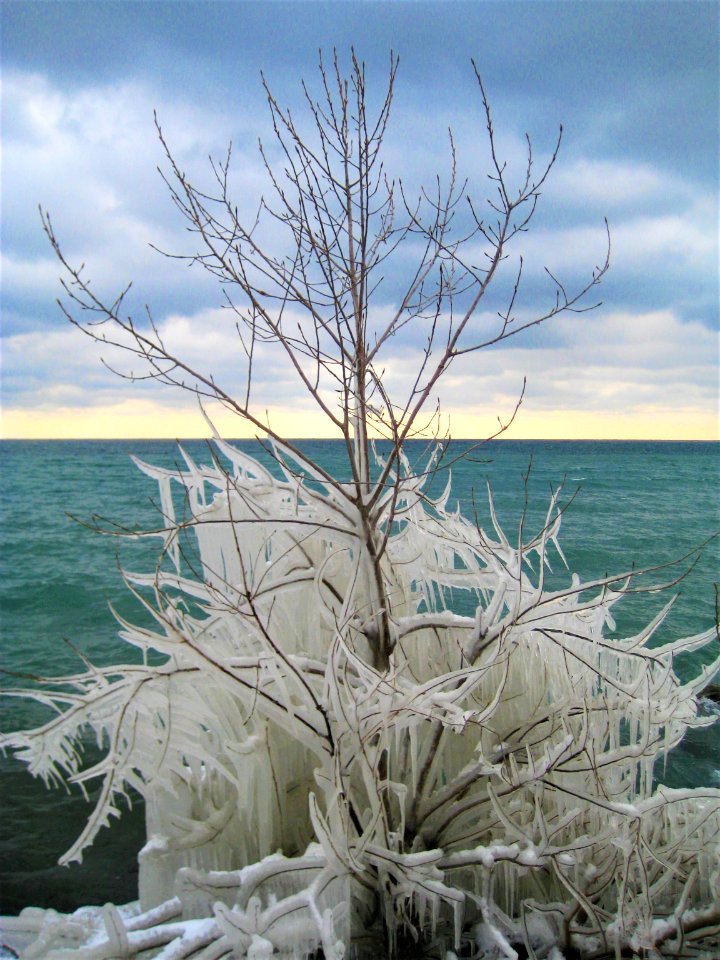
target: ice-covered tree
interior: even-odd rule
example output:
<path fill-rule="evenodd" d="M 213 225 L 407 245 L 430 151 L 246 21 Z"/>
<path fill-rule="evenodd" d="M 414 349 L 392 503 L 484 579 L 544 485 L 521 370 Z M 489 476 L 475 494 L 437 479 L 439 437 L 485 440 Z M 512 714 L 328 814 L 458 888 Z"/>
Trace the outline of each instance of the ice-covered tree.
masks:
<path fill-rule="evenodd" d="M 698 955 L 720 926 L 720 790 L 669 790 L 654 784 L 654 766 L 701 717 L 696 696 L 719 663 L 684 683 L 673 670 L 676 656 L 711 643 L 715 630 L 658 647 L 652 639 L 669 606 L 634 637 L 607 639 L 613 606 L 635 583 L 630 572 L 559 587 L 545 584 L 551 551 L 564 561 L 557 539 L 562 512 L 555 494 L 541 528 L 508 540 L 490 507 L 489 529 L 454 512 L 432 482 L 448 448 L 434 400 L 438 383 L 454 362 L 565 312 L 581 312 L 608 268 L 608 258 L 574 291 L 548 272 L 551 300 L 534 316 L 520 308 L 522 260 L 517 261 L 493 330 L 484 311 L 490 287 L 511 267 L 515 239 L 528 228 L 560 143 L 538 169 L 529 139 L 524 170 L 515 180 L 498 154 L 490 106 L 477 70 L 477 96 L 491 157 L 491 195 L 482 207 L 457 175 L 452 135 L 448 176 L 414 197 L 383 167 L 382 148 L 392 102 L 398 60 L 391 57 L 387 84 L 378 102 L 367 89 L 364 65 L 353 55 L 346 75 L 337 59 L 320 66 L 319 97 L 307 90 L 302 124 L 265 88 L 275 136 L 274 150 L 260 147 L 271 189 L 247 223 L 230 197 L 231 154 L 211 165 L 211 186 L 199 189 L 184 174 L 158 125 L 170 194 L 200 246 L 188 259 L 217 277 L 244 353 L 240 391 L 173 353 L 150 316 L 127 317 L 124 293 L 109 303 L 66 258 L 47 215 L 45 230 L 64 268 L 64 313 L 83 332 L 133 357 L 133 376 L 146 376 L 221 403 L 257 430 L 271 459 L 270 468 L 215 435 L 216 456 L 205 466 L 187 456 L 176 471 L 138 463 L 159 484 L 161 512 L 157 529 L 129 533 L 162 540 L 161 559 L 152 574 L 126 573 L 126 580 L 155 623 L 152 628 L 121 621 L 120 638 L 143 651 L 142 661 L 91 669 L 29 693 L 57 711 L 46 725 L 2 740 L 47 781 L 101 782 L 97 807 L 64 861 L 77 860 L 131 788 L 146 798 L 148 842 L 140 854 L 140 905 L 38 918 L 39 939 L 26 955 L 191 957 L 396 955 L 581 957 Z M 253 367 L 270 346 L 278 352 L 344 442 L 348 474 L 337 476 L 276 430 L 253 395 Z M 390 395 L 383 362 L 408 327 L 423 344 L 405 396 Z M 88 770 L 77 745 L 91 729 L 104 757 Z M 387 275 L 407 283 L 390 311 L 381 295 Z M 421 459 L 409 440 L 432 438 Z"/>

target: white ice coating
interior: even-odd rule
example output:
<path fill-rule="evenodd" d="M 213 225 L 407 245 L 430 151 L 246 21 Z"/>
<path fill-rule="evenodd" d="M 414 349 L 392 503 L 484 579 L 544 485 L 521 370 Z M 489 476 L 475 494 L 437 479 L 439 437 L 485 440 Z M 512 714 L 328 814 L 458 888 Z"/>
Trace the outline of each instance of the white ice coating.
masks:
<path fill-rule="evenodd" d="M 121 639 L 155 657 L 81 673 L 30 695 L 58 710 L 46 725 L 1 739 L 45 782 L 102 783 L 98 805 L 62 862 L 78 861 L 130 787 L 144 795 L 148 840 L 140 853 L 139 906 L 86 908 L 70 916 L 30 909 L 7 927 L 34 937 L 21 956 L 102 960 L 145 955 L 166 959 L 277 956 L 305 958 L 322 948 L 326 960 L 363 952 L 363 933 L 381 934 L 390 951 L 404 934 L 439 939 L 450 952 L 472 939 L 485 956 L 518 956 L 514 946 L 527 942 L 557 960 L 566 946 L 587 954 L 626 947 L 661 950 L 687 928 L 720 923 L 720 791 L 653 789 L 653 764 L 691 728 L 711 721 L 698 713 L 697 694 L 720 666 L 716 659 L 694 680 L 682 683 L 672 667 L 677 654 L 711 644 L 715 630 L 659 647 L 648 645 L 668 608 L 637 636 L 611 641 L 603 633 L 626 582 L 618 577 L 549 591 L 544 582 L 548 547 L 556 545 L 561 516 L 553 497 L 543 529 L 520 547 L 506 539 L 492 509 L 489 533 L 447 509 L 448 492 L 432 503 L 403 460 L 397 511 L 387 541 L 381 569 L 394 646 L 387 672 L 369 665 L 367 636 L 376 612 L 368 607 L 357 512 L 328 485 L 304 483 L 295 464 L 279 480 L 247 454 L 218 442 L 232 469 L 198 466 L 184 453 L 186 469 L 171 471 L 138 464 L 161 488 L 163 550 L 173 566 L 151 575 L 127 573 L 127 580 L 155 621 L 151 630 L 121 620 Z M 84 770 L 77 740 L 90 728 L 105 750 L 104 760 Z M 172 485 L 183 493 L 186 517 L 173 504 Z M 292 464 L 292 452 L 278 448 L 279 463 Z M 196 560 L 182 546 L 187 535 L 195 542 Z"/>

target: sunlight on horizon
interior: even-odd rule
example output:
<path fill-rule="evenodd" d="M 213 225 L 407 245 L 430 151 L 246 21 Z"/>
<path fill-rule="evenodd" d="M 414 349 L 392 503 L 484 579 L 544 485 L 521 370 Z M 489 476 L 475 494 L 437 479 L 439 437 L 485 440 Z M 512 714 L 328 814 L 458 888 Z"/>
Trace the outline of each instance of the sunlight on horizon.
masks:
<path fill-rule="evenodd" d="M 60 407 L 50 411 L 12 409 L 3 411 L 0 434 L 3 439 L 198 439 L 211 437 L 211 430 L 196 407 L 176 408 L 148 402 L 126 401 L 118 405 L 87 408 Z M 693 440 L 716 441 L 720 438 L 718 417 L 710 411 L 689 407 L 681 410 L 650 408 L 641 412 L 561 411 L 542 411 L 522 409 L 512 424 L 503 435 L 506 439 L 555 440 L 595 439 L 600 440 Z M 307 438 L 322 439 L 338 437 L 324 416 L 317 411 L 277 407 L 268 409 L 269 423 L 280 434 L 290 439 Z M 443 429 L 450 418 L 450 431 L 453 439 L 476 439 L 490 436 L 498 431 L 497 412 L 478 415 L 451 409 L 443 419 Z M 230 413 L 208 404 L 208 413 L 221 436 L 234 439 L 254 438 L 259 431 Z"/>

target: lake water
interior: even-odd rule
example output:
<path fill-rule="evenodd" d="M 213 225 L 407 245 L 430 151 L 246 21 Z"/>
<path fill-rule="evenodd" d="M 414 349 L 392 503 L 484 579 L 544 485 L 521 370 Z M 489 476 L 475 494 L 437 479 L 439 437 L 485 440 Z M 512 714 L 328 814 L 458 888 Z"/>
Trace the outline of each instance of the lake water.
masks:
<path fill-rule="evenodd" d="M 27 682 L 12 674 L 53 674 L 83 669 L 74 647 L 94 662 L 107 663 L 127 657 L 108 604 L 124 616 L 138 619 L 137 606 L 122 582 L 119 568 L 152 570 L 157 541 L 127 543 L 95 534 L 67 514 L 86 520 L 97 514 L 133 528 L 157 522 L 156 487 L 130 462 L 131 453 L 151 463 L 173 467 L 179 460 L 176 444 L 165 441 L 5 441 L 0 444 L 3 480 L 0 490 L 1 557 L 0 576 L 1 653 L 7 688 Z M 526 530 L 542 522 L 551 488 L 565 481 L 566 500 L 578 492 L 563 520 L 560 540 L 571 570 L 586 578 L 629 569 L 664 564 L 687 556 L 720 528 L 720 444 L 712 443 L 602 442 L 544 442 L 503 440 L 472 450 L 470 442 L 457 442 L 450 452 L 470 454 L 452 467 L 453 496 L 467 513 L 488 527 L 487 482 L 491 485 L 499 517 L 508 535 L 515 536 L 527 500 Z M 84 903 L 123 902 L 136 898 L 136 853 L 144 840 L 141 802 L 100 835 L 82 864 L 60 869 L 53 864 L 79 833 L 88 809 L 81 797 L 59 791 L 47 792 L 12 756 L 0 760 L 0 913 L 13 913 L 29 903 L 69 910 Z M 662 630 L 661 638 L 686 636 L 711 627 L 715 621 L 720 542 L 717 538 L 706 546 L 686 577 L 671 590 L 680 596 Z M 659 775 L 673 785 L 719 785 L 720 726 L 691 734 Z M 638 628 L 665 602 L 661 596 L 643 596 L 622 602 L 617 609 L 618 631 L 626 634 Z M 0 730 L 9 731 L 37 722 L 38 714 L 33 704 L 10 697 L 0 702 Z M 338 475 L 343 471 L 342 446 L 332 441 L 303 441 L 305 449 Z M 197 461 L 210 460 L 207 444 L 194 440 L 183 445 Z M 692 565 L 689 558 L 677 566 L 657 571 L 656 579 L 669 581 Z M 700 664 L 689 657 L 677 669 L 690 675 Z M 554 577 L 565 582 L 570 572 L 553 563 Z M 241 443 L 252 453 L 258 445 Z M 410 447 L 419 456 L 422 446 Z"/>

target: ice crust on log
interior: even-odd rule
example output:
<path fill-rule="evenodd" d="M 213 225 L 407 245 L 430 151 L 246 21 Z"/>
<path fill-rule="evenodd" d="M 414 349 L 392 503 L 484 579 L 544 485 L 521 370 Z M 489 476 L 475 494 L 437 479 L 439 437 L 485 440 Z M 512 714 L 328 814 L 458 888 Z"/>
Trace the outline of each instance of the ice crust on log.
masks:
<path fill-rule="evenodd" d="M 610 640 L 604 635 L 629 580 L 620 576 L 548 589 L 544 574 L 561 525 L 557 496 L 552 498 L 542 530 L 516 545 L 503 534 L 490 502 L 491 529 L 486 531 L 448 508 L 449 490 L 433 501 L 406 460 L 379 516 L 377 535 L 388 539 L 381 566 L 395 645 L 387 672 L 371 666 L 367 642 L 374 620 L 357 513 L 288 449 L 274 445 L 279 478 L 247 454 L 217 440 L 230 468 L 197 465 L 184 451 L 185 468 L 171 471 L 137 463 L 160 487 L 162 518 L 157 531 L 165 560 L 153 574 L 126 573 L 127 581 L 153 619 L 153 629 L 120 620 L 120 638 L 145 653 L 142 662 L 93 669 L 25 693 L 57 711 L 42 727 L 1 738 L 47 784 L 101 782 L 100 798 L 81 835 L 61 861 L 73 862 L 120 810 L 120 799 L 135 789 L 147 802 L 147 842 L 140 854 L 139 905 L 83 909 L 69 916 L 29 909 L 7 928 L 34 933 L 22 957 L 248 958 L 378 956 L 378 943 L 419 939 L 439 956 L 517 957 L 519 944 L 541 958 L 559 960 L 570 949 L 597 958 L 628 949 L 659 957 L 683 944 L 688 956 L 711 956 L 720 919 L 720 790 L 672 790 L 654 785 L 653 767 L 689 729 L 713 721 L 698 710 L 698 693 L 720 666 L 715 659 L 692 681 L 682 683 L 673 669 L 676 656 L 712 643 L 716 630 L 660 646 L 651 642 L 670 605 L 634 637 Z M 105 753 L 87 770 L 78 743 L 90 730 Z"/>

